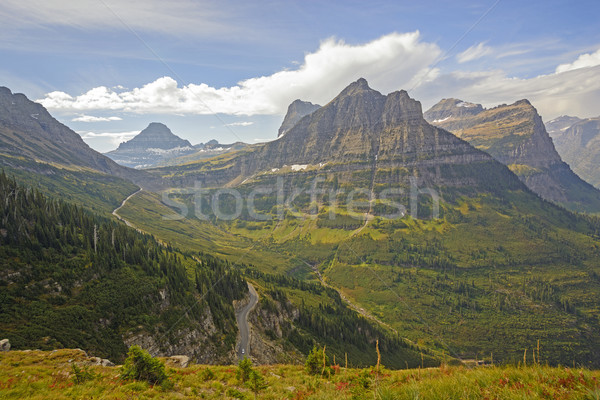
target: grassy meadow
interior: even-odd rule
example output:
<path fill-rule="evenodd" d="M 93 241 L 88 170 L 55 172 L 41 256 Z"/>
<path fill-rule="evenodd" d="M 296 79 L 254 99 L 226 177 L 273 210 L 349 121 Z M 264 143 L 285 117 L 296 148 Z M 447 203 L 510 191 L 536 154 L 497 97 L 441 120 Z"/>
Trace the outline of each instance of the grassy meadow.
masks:
<path fill-rule="evenodd" d="M 338 365 L 333 366 L 334 375 L 324 377 L 309 375 L 303 365 L 277 365 L 252 367 L 263 379 L 264 385 L 255 393 L 239 380 L 238 366 L 217 366 L 191 365 L 185 368 L 171 368 L 167 362 L 168 385 L 152 385 L 147 382 L 121 379 L 121 367 L 85 366 L 89 359 L 82 351 L 65 349 L 52 351 L 13 351 L 0 354 L 0 399 L 58 399 L 65 398 L 88 399 L 95 398 L 118 399 L 173 399 L 190 398 L 213 399 L 254 399 L 285 399 L 600 399 L 600 371 L 534 365 L 524 366 L 447 367 L 390 371 L 384 368 L 348 369 Z M 74 373 L 74 364 L 86 373 L 83 380 Z"/>

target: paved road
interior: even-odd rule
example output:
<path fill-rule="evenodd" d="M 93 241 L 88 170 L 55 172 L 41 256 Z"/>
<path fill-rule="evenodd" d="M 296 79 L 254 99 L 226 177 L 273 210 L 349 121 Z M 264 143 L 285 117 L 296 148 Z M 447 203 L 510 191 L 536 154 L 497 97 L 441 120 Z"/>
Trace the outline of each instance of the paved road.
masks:
<path fill-rule="evenodd" d="M 118 212 L 127 202 L 129 200 L 134 196 L 141 192 L 144 189 L 140 188 L 139 190 L 134 193 L 130 195 L 125 199 L 123 201 L 120 206 L 113 210 L 112 214 L 120 220 L 124 222 L 127 226 L 134 228 L 135 228 L 134 225 L 130 223 L 130 222 L 118 215 Z"/>
<path fill-rule="evenodd" d="M 253 286 L 249 282 L 248 284 L 250 300 L 246 306 L 245 306 L 236 313 L 236 319 L 240 333 L 240 342 L 237 347 L 237 353 L 240 360 L 244 358 L 244 356 L 249 356 L 250 352 L 249 335 L 248 313 L 254 308 L 258 302 L 258 295 Z"/>

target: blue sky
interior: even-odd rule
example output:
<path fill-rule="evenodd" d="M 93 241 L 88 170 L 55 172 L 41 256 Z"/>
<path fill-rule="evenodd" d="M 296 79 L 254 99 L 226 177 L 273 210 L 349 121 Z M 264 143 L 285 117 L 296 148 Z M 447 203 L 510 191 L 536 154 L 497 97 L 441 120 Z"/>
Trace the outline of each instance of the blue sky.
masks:
<path fill-rule="evenodd" d="M 114 148 L 153 121 L 164 122 L 178 135 L 196 144 L 215 138 L 223 143 L 241 140 L 248 142 L 274 139 L 288 104 L 297 98 L 324 104 L 348 84 L 362 75 L 372 87 L 384 93 L 404 89 L 423 104 L 424 110 L 447 96 L 492 106 L 528 97 L 546 120 L 565 114 L 587 117 L 600 115 L 600 3 L 596 1 L 421 1 L 265 1 L 252 3 L 240 1 L 78 0 L 3 0 L 0 6 L 0 84 L 41 102 L 60 120 L 81 134 L 89 145 L 103 152 Z"/>

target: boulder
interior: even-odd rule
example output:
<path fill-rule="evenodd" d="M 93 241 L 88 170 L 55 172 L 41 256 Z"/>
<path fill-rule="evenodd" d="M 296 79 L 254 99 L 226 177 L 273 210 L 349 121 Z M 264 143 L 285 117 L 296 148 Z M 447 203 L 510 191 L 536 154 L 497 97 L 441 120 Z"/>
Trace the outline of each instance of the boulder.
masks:
<path fill-rule="evenodd" d="M 176 355 L 168 357 L 165 361 L 168 365 L 172 367 L 181 368 L 185 368 L 188 366 L 189 362 L 189 357 L 184 355 Z"/>
<path fill-rule="evenodd" d="M 1 340 L 0 341 L 0 351 L 6 352 L 10 350 L 11 346 L 9 339 L 3 339 Z"/>

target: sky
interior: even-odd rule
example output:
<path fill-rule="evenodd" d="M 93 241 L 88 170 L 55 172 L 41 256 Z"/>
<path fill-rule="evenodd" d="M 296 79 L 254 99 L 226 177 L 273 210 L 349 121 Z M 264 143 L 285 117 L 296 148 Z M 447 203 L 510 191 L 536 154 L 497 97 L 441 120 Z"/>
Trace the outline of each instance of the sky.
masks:
<path fill-rule="evenodd" d="M 511 0 L 471 1 L 303 1 L 107 0 L 2 0 L 0 7 L 0 84 L 43 104 L 59 120 L 80 134 L 90 146 L 105 153 L 134 136 L 152 122 L 163 122 L 179 136 L 195 144 L 215 139 L 222 143 L 241 141 L 252 143 L 275 139 L 288 105 L 297 98 L 324 105 L 350 83 L 363 76 L 373 88 L 385 94 L 402 89 L 421 102 L 424 111 L 443 98 L 453 97 L 491 107 L 528 98 L 546 121 L 561 115 L 585 117 L 600 116 L 600 1 Z"/>

